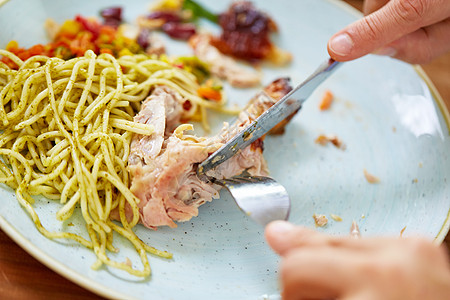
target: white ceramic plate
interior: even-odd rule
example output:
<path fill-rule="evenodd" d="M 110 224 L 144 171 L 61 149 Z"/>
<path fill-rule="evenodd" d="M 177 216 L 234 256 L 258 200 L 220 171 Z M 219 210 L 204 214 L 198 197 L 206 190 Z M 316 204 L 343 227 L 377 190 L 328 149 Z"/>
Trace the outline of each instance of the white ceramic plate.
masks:
<path fill-rule="evenodd" d="M 293 201 L 290 221 L 314 228 L 313 213 L 342 216 L 343 222 L 331 221 L 321 230 L 332 234 L 347 235 L 352 220 L 357 220 L 364 236 L 385 234 L 398 236 L 404 227 L 404 236 L 419 234 L 441 242 L 447 232 L 449 224 L 450 189 L 447 181 L 450 174 L 448 113 L 426 82 L 411 65 L 383 57 L 370 56 L 346 64 L 313 95 L 282 136 L 267 138 L 265 153 L 273 176 L 286 187 Z M 153 272 L 151 278 L 141 279 L 107 267 L 94 271 L 89 268 L 96 261 L 93 252 L 70 242 L 48 240 L 39 234 L 29 217 L 16 201 L 13 191 L 1 187 L 0 227 L 30 253 L 55 271 L 90 290 L 107 297 L 121 298 L 182 299 L 241 299 L 278 298 L 277 273 L 278 259 L 264 242 L 263 229 L 243 215 L 224 192 L 221 199 L 201 207 L 199 216 L 175 229 L 162 228 L 155 232 L 138 225 L 136 231 L 142 239 L 155 247 L 173 252 L 173 260 L 150 257 Z M 288 1 L 260 1 L 256 5 L 270 13 L 278 23 L 281 31 L 276 43 L 294 54 L 294 63 L 286 68 L 264 70 L 266 83 L 279 76 L 290 76 L 294 83 L 299 83 L 327 57 L 325 43 L 335 31 L 360 17 L 355 11 L 337 1 L 314 0 Z M 60 22 L 79 13 L 86 16 L 97 15 L 100 8 L 117 4 L 124 6 L 126 19 L 131 21 L 148 7 L 148 1 L 93 1 L 9 0 L 0 9 L 0 47 L 4 47 L 9 40 L 15 39 L 25 46 L 46 41 L 42 23 L 50 16 Z M 80 215 L 71 220 L 76 226 L 72 227 L 56 222 L 54 217 L 59 205 L 40 198 L 35 206 L 45 226 L 54 230 L 63 229 L 78 230 L 83 227 Z M 331 146 L 321 147 L 314 142 L 319 134 L 336 134 L 346 145 L 346 150 L 342 151 Z M 120 253 L 112 257 L 124 261 L 127 256 L 137 265 L 139 261 L 131 246 L 123 240 L 118 240 Z M 337 98 L 329 111 L 319 112 L 318 105 L 324 89 L 330 89 Z M 227 88 L 232 102 L 245 103 L 256 90 L 238 91 Z M 189 49 L 184 44 L 172 42 L 169 46 L 170 53 L 188 53 Z M 201 2 L 217 11 L 223 11 L 230 1 Z M 368 184 L 363 175 L 364 169 L 380 178 L 380 184 Z M 212 123 L 220 125 L 219 118 Z"/>

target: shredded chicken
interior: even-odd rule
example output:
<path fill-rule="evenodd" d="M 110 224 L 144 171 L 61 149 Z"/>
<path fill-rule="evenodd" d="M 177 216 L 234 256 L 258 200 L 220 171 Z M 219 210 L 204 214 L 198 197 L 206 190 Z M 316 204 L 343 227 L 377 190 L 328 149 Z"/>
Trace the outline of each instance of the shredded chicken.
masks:
<path fill-rule="evenodd" d="M 313 218 L 317 227 L 322 227 L 326 226 L 328 222 L 328 218 L 324 215 L 320 214 L 313 214 Z"/>
<path fill-rule="evenodd" d="M 60 25 L 50 18 L 49 18 L 45 20 L 44 26 L 47 36 L 51 41 L 55 40 L 56 37 L 60 29 Z"/>
<path fill-rule="evenodd" d="M 186 221 L 198 215 L 198 207 L 206 202 L 218 197 L 219 186 L 200 180 L 196 174 L 197 165 L 222 146 L 229 139 L 248 125 L 263 112 L 277 101 L 269 101 L 267 97 L 255 97 L 245 110 L 241 112 L 236 122 L 230 125 L 226 124 L 218 135 L 210 137 L 199 137 L 185 133 L 193 127 L 188 124 L 178 125 L 183 112 L 182 105 L 185 100 L 176 92 L 166 87 L 158 87 L 153 92 L 143 103 L 139 114 L 135 117 L 135 121 L 153 125 L 156 131 L 150 136 L 143 136 L 137 135 L 133 138 L 128 166 L 132 179 L 131 190 L 141 200 L 139 206 L 142 224 L 151 228 L 162 226 L 176 227 L 176 222 Z M 239 174 L 246 170 L 252 175 L 268 175 L 267 165 L 263 157 L 263 139 L 261 138 L 218 167 L 213 175 L 219 178 L 229 177 Z M 270 95 L 277 96 L 277 100 L 283 96 L 280 86 Z M 277 81 L 271 85 L 281 83 Z M 285 91 L 291 90 L 285 87 Z"/>
<path fill-rule="evenodd" d="M 319 135 L 314 142 L 322 146 L 326 146 L 329 143 L 333 144 L 336 148 L 338 148 L 342 150 L 345 150 L 346 148 L 345 144 L 336 136 L 334 135 Z"/>
<path fill-rule="evenodd" d="M 163 39 L 159 36 L 154 33 L 151 33 L 148 37 L 148 42 L 149 46 L 145 49 L 146 53 L 151 55 L 153 54 L 158 56 L 166 53 L 165 45 Z"/>
<path fill-rule="evenodd" d="M 194 36 L 190 39 L 190 43 L 194 50 L 194 54 L 200 59 L 209 65 L 212 73 L 220 78 L 228 81 L 232 86 L 244 88 L 256 86 L 256 85 L 260 84 L 261 78 L 261 74 L 253 69 L 248 69 L 240 65 L 233 59 L 223 54 L 215 47 L 211 44 L 212 36 L 206 33 L 202 33 Z"/>
<path fill-rule="evenodd" d="M 372 184 L 377 184 L 381 181 L 380 180 L 377 176 L 375 176 L 367 171 L 366 169 L 363 170 L 364 174 L 364 175 L 367 181 L 368 182 Z"/>
<path fill-rule="evenodd" d="M 334 220 L 338 222 L 341 222 L 343 220 L 342 217 L 338 216 L 340 215 L 330 214 L 330 217 Z"/>
<path fill-rule="evenodd" d="M 183 112 L 182 106 L 186 101 L 176 92 L 166 87 L 157 87 L 150 96 L 142 103 L 140 112 L 134 119 L 135 122 L 153 125 L 155 132 L 151 136 L 137 135 L 134 136 L 131 144 L 131 150 L 129 158 L 129 164 L 134 165 L 141 161 L 147 164 L 161 152 L 165 136 L 169 135 L 180 123 L 180 119 Z"/>

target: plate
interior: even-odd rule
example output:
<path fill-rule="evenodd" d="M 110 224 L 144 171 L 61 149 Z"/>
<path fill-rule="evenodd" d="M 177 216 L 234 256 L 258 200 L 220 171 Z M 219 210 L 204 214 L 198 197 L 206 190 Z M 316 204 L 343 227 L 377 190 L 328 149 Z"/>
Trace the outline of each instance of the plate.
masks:
<path fill-rule="evenodd" d="M 450 188 L 448 182 L 450 170 L 448 112 L 420 69 L 386 57 L 368 56 L 353 62 L 346 63 L 314 93 L 283 135 L 266 139 L 265 153 L 272 176 L 285 186 L 293 200 L 290 221 L 314 228 L 313 213 L 324 214 L 329 218 L 328 225 L 317 230 L 336 235 L 347 235 L 352 221 L 357 220 L 363 236 L 383 235 L 406 236 L 421 235 L 441 242 L 449 230 Z M 163 228 L 153 231 L 137 225 L 136 234 L 151 245 L 174 253 L 172 261 L 150 256 L 152 276 L 145 279 L 137 278 L 120 271 L 105 267 L 95 271 L 90 268 L 96 257 L 91 251 L 70 242 L 49 240 L 40 235 L 26 213 L 18 204 L 11 189 L 0 187 L 0 227 L 32 255 L 57 272 L 78 284 L 107 298 L 140 299 L 228 299 L 279 299 L 277 272 L 279 260 L 264 241 L 263 229 L 242 214 L 224 191 L 219 199 L 201 207 L 199 216 L 173 229 Z M 293 64 L 285 68 L 264 68 L 264 84 L 280 76 L 290 76 L 294 84 L 302 81 L 327 57 L 326 42 L 333 33 L 360 16 L 356 11 L 338 1 L 313 0 L 281 1 L 260 0 L 256 4 L 278 21 L 280 32 L 275 43 L 294 54 Z M 119 1 L 59 1 L 9 0 L 0 7 L 0 47 L 4 47 L 9 40 L 16 39 L 24 47 L 47 40 L 42 26 L 46 18 L 53 17 L 58 23 L 79 13 L 86 16 L 97 15 L 100 8 L 116 4 L 125 6 L 125 19 L 131 21 L 148 7 L 148 1 L 130 1 L 126 5 Z M 38 197 L 35 207 L 45 226 L 54 230 L 67 229 L 69 224 L 56 222 L 54 215 L 60 205 Z M 121 262 L 128 258 L 138 267 L 139 260 L 129 244 L 117 236 L 118 254 L 111 256 Z M 314 140 L 321 134 L 337 135 L 347 147 L 344 151 L 331 146 L 318 146 Z M 235 90 L 226 86 L 231 101 L 243 105 L 256 90 Z M 318 107 L 322 93 L 329 88 L 337 98 L 329 111 L 320 111 Z M 168 40 L 171 54 L 190 53 L 185 44 Z M 216 11 L 223 11 L 230 1 L 202 2 Z M 364 169 L 381 179 L 379 184 L 369 184 L 364 176 Z M 76 214 L 72 220 L 74 230 L 82 226 L 81 216 Z M 222 119 L 212 113 L 211 121 L 217 129 Z M 341 223 L 331 219 L 330 214 L 341 216 Z"/>

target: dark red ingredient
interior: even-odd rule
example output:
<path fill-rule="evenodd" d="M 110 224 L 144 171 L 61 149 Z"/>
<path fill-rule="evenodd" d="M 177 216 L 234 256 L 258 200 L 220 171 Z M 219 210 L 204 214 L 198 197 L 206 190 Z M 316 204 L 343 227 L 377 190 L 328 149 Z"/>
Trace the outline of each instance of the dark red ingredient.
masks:
<path fill-rule="evenodd" d="M 102 10 L 100 13 L 104 21 L 103 24 L 106 25 L 116 28 L 121 24 L 122 20 L 122 8 L 120 7 L 110 7 Z"/>
<path fill-rule="evenodd" d="M 174 22 L 179 23 L 183 20 L 177 14 L 169 12 L 161 11 L 157 11 L 152 13 L 147 16 L 148 19 L 160 19 L 164 21 L 165 22 Z"/>
<path fill-rule="evenodd" d="M 171 37 L 175 39 L 187 40 L 196 33 L 196 28 L 194 24 L 189 23 L 185 23 L 167 22 L 169 23 L 165 23 L 162 27 L 162 30 Z"/>
<path fill-rule="evenodd" d="M 121 21 L 122 21 L 122 8 L 120 7 L 110 7 L 104 9 L 100 12 L 101 16 L 106 19 L 115 19 Z"/>
<path fill-rule="evenodd" d="M 192 107 L 192 105 L 190 101 L 188 100 L 184 102 L 183 105 L 182 104 L 184 110 L 189 111 Z"/>
<path fill-rule="evenodd" d="M 147 49 L 150 46 L 149 41 L 150 31 L 147 29 L 141 29 L 137 38 L 137 42 L 143 49 Z"/>
<path fill-rule="evenodd" d="M 213 45 L 219 49 L 222 53 L 234 56 L 241 59 L 252 61 L 264 59 L 270 53 L 272 46 L 269 34 L 277 30 L 276 25 L 270 17 L 264 13 L 256 9 L 250 1 L 239 1 L 233 3 L 227 11 L 219 15 L 219 25 L 222 27 L 223 31 L 220 37 L 213 40 Z"/>
<path fill-rule="evenodd" d="M 105 19 L 103 23 L 104 25 L 109 26 L 116 28 L 121 24 L 121 21 L 119 21 L 115 19 Z"/>

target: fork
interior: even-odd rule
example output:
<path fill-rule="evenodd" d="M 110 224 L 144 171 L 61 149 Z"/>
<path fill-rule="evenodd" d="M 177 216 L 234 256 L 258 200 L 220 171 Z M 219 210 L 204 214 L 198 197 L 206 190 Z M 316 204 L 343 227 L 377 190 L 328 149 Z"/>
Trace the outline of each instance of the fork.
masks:
<path fill-rule="evenodd" d="M 285 188 L 272 178 L 263 176 L 252 176 L 246 172 L 239 175 L 224 179 L 208 178 L 214 183 L 223 186 L 228 190 L 240 209 L 255 221 L 263 226 L 274 220 L 287 220 L 290 212 L 290 198 Z"/>

